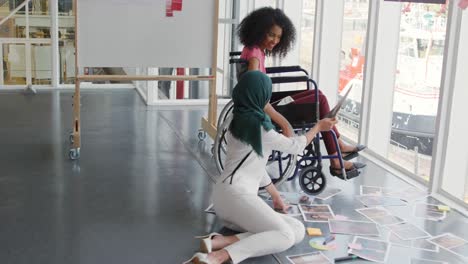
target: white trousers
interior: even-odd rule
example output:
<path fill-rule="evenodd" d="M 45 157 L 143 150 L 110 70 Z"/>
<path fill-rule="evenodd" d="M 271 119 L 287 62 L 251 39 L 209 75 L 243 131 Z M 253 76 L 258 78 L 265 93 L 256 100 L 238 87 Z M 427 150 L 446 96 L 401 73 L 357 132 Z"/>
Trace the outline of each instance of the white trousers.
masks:
<path fill-rule="evenodd" d="M 229 254 L 233 263 L 236 264 L 248 258 L 262 256 L 277 253 L 284 251 L 303 240 L 305 233 L 304 225 L 298 220 L 292 217 L 276 212 L 261 199 L 255 195 L 234 195 L 215 188 L 213 195 L 214 208 L 217 215 L 225 222 L 227 227 L 244 233 L 238 234 L 239 241 L 224 248 Z"/>

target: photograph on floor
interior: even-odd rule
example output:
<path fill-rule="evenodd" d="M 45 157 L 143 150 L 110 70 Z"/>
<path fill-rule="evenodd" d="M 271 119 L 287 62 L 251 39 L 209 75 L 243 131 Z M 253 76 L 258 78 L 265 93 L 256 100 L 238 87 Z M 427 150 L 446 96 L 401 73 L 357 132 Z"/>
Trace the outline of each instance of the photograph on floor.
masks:
<path fill-rule="evenodd" d="M 468 261 L 468 241 L 453 234 L 449 233 L 448 233 L 443 234 L 429 239 L 427 241 L 435 244 L 447 250 Z"/>
<path fill-rule="evenodd" d="M 376 237 L 380 236 L 380 231 L 376 224 L 372 222 L 361 221 L 345 220 L 335 220 L 331 219 L 329 222 L 330 233 L 339 234 L 369 236 L 376 236 Z"/>
<path fill-rule="evenodd" d="M 410 223 L 401 223 L 403 224 L 398 224 L 387 226 L 387 228 L 391 230 L 396 236 L 403 240 L 413 240 L 418 239 L 427 238 L 431 237 L 431 235 L 422 229 Z"/>
<path fill-rule="evenodd" d="M 399 217 L 391 215 L 389 211 L 382 207 L 375 207 L 373 208 L 364 208 L 356 209 L 356 211 L 377 224 L 383 226 L 402 223 L 406 221 L 405 220 Z"/>
<path fill-rule="evenodd" d="M 334 263 L 329 259 L 321 252 L 314 252 L 312 253 L 302 254 L 300 255 L 286 256 L 290 263 L 295 264 L 329 264 Z"/>
<path fill-rule="evenodd" d="M 415 258 L 411 258 L 411 260 L 410 264 L 448 264 L 447 262 L 441 261 L 432 260 L 424 259 Z"/>
<path fill-rule="evenodd" d="M 376 262 L 380 263 L 384 263 L 387 261 L 390 247 L 390 245 L 388 242 L 369 238 L 359 237 L 355 237 L 352 243 L 352 246 L 347 253 L 355 255 L 367 260 Z"/>
<path fill-rule="evenodd" d="M 337 188 L 326 188 L 325 190 L 316 196 L 314 197 L 321 200 L 326 200 L 333 197 L 334 196 L 342 192 L 342 190 Z"/>
<path fill-rule="evenodd" d="M 436 245 L 432 243 L 428 242 L 426 238 L 411 240 L 403 240 L 401 239 L 392 232 L 390 232 L 392 231 L 388 232 L 387 241 L 391 243 L 392 245 L 400 247 L 413 248 L 419 250 L 434 252 L 439 252 L 439 247 Z"/>
<path fill-rule="evenodd" d="M 441 205 L 422 203 L 416 203 L 413 208 L 413 215 L 418 218 L 422 218 L 427 220 L 436 221 L 440 221 L 446 218 L 446 211 L 441 211 L 440 208 Z"/>
<path fill-rule="evenodd" d="M 386 196 L 364 195 L 361 195 L 363 196 L 358 196 L 356 197 L 363 205 L 367 207 L 386 206 L 405 206 L 408 204 L 407 203 L 398 198 L 394 197 Z"/>
<path fill-rule="evenodd" d="M 304 221 L 309 222 L 327 222 L 329 219 L 333 219 L 335 215 L 329 205 L 322 205 L 313 204 L 309 205 L 299 205 L 300 210 L 302 214 Z"/>

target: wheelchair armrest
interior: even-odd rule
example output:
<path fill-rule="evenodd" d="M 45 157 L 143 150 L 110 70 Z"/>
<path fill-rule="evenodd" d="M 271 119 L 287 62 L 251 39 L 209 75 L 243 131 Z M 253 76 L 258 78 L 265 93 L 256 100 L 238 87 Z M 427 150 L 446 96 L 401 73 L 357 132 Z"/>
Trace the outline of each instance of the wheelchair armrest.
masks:
<path fill-rule="evenodd" d="M 241 54 L 241 52 L 239 51 L 232 51 L 234 52 L 229 52 L 229 55 L 230 57 L 235 56 L 240 56 Z"/>
<path fill-rule="evenodd" d="M 248 62 L 247 60 L 239 58 L 235 58 L 237 59 L 230 59 L 229 62 L 231 64 L 239 63 L 242 64 L 247 64 Z"/>
<path fill-rule="evenodd" d="M 284 83 L 288 83 L 303 82 L 307 82 L 310 80 L 308 76 L 283 76 L 279 77 L 271 77 L 272 82 L 273 84 Z"/>
<path fill-rule="evenodd" d="M 266 73 L 269 74 L 276 73 L 295 72 L 304 72 L 307 76 L 308 74 L 308 72 L 302 68 L 300 68 L 302 67 L 298 65 L 296 66 L 285 66 L 271 67 L 267 67 L 266 69 Z"/>

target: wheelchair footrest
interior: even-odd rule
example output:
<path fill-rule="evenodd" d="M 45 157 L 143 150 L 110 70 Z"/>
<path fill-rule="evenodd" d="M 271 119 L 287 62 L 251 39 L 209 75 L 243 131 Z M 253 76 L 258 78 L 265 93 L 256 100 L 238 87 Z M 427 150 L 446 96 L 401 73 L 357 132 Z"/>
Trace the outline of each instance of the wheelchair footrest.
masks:
<path fill-rule="evenodd" d="M 330 167 L 330 174 L 333 176 L 340 178 L 341 180 L 348 180 L 359 176 L 360 175 L 360 171 L 358 169 L 354 169 L 346 171 L 346 179 L 345 178 L 343 174 L 341 173 L 341 169 L 334 169 Z M 337 171 L 340 171 L 340 173 L 337 173 Z"/>

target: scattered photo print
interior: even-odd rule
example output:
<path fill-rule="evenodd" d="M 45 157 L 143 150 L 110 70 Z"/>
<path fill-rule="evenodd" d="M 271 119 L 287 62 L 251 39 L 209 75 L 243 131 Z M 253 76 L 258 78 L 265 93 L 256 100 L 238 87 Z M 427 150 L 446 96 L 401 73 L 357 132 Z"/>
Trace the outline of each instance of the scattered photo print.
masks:
<path fill-rule="evenodd" d="M 431 237 L 430 236 L 430 234 L 418 227 L 410 223 L 404 223 L 400 224 L 392 225 L 387 226 L 393 233 L 401 239 L 404 240 L 412 240 Z"/>
<path fill-rule="evenodd" d="M 314 253 L 309 253 L 305 254 L 290 256 L 286 256 L 290 263 L 295 264 L 328 264 L 333 263 L 331 260 L 326 257 L 323 253 L 319 252 L 312 252 Z"/>
<path fill-rule="evenodd" d="M 352 244 L 360 245 L 359 249 L 355 249 L 353 248 L 348 251 L 348 253 L 353 254 L 367 260 L 376 262 L 380 263 L 384 263 L 387 261 L 390 245 L 388 242 L 369 238 L 359 237 L 355 237 Z"/>
<path fill-rule="evenodd" d="M 378 224 L 383 226 L 401 223 L 405 222 L 406 221 L 396 216 L 391 215 L 387 210 L 381 207 L 374 207 L 372 208 L 366 208 L 356 209 L 357 212 L 363 215 L 370 220 Z"/>
<path fill-rule="evenodd" d="M 376 224 L 372 222 L 359 221 L 345 220 L 332 220 L 332 218 L 329 222 L 330 233 L 341 234 L 355 235 L 368 236 L 380 236 L 380 232 Z"/>
<path fill-rule="evenodd" d="M 410 264 L 448 264 L 447 262 L 431 260 L 424 259 L 412 258 Z"/>
<path fill-rule="evenodd" d="M 313 204 L 311 205 L 299 205 L 299 207 L 302 213 L 304 221 L 311 222 L 328 222 L 329 219 L 333 219 L 334 218 L 334 214 L 329 205 L 323 205 Z"/>
<path fill-rule="evenodd" d="M 403 206 L 407 205 L 407 203 L 395 197 L 383 196 L 367 195 L 363 195 L 361 196 L 357 196 L 357 198 L 363 205 L 367 207 L 388 206 Z"/>
<path fill-rule="evenodd" d="M 438 221 L 445 219 L 446 215 L 446 211 L 440 211 L 438 207 L 440 205 L 422 203 L 418 203 L 414 205 L 414 211 L 413 209 L 414 215 L 415 217 L 427 219 L 427 220 Z"/>
<path fill-rule="evenodd" d="M 427 239 L 428 242 L 433 243 L 463 258 L 468 260 L 468 241 L 464 240 L 464 239 L 454 235 L 450 233 L 446 233 L 429 239 Z"/>

